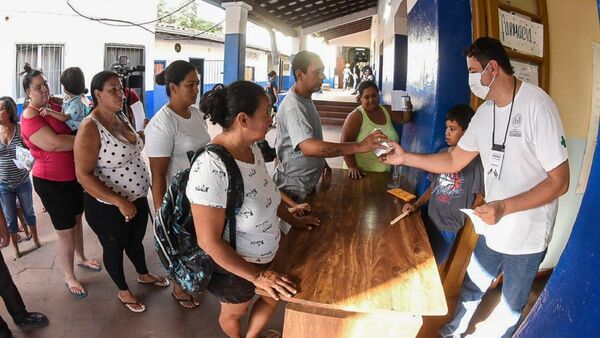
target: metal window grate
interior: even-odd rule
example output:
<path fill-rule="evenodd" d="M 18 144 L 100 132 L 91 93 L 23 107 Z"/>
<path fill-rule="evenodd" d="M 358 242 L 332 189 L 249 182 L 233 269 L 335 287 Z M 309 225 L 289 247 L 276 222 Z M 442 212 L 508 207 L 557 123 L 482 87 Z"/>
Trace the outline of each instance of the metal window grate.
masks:
<path fill-rule="evenodd" d="M 201 75 L 204 77 L 204 85 L 213 85 L 219 83 L 223 83 L 224 60 L 204 60 L 204 74 Z"/>
<path fill-rule="evenodd" d="M 19 74 L 23 71 L 24 63 L 29 63 L 33 68 L 42 70 L 47 79 L 51 94 L 62 94 L 62 89 L 60 83 L 60 76 L 64 68 L 64 44 L 17 44 L 16 47 L 15 96 L 18 100 L 24 99 L 26 95 L 22 85 L 22 80 L 23 76 Z"/>

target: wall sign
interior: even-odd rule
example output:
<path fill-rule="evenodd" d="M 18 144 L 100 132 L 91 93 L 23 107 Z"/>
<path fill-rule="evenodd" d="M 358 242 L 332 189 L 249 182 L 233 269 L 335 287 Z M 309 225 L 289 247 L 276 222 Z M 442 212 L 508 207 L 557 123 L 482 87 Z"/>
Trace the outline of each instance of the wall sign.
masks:
<path fill-rule="evenodd" d="M 537 64 L 526 62 L 518 61 L 511 58 L 510 62 L 513 67 L 514 72 L 516 77 L 523 81 L 539 86 L 539 67 Z"/>
<path fill-rule="evenodd" d="M 498 9 L 499 13 L 499 39 L 503 45 L 523 53 L 534 55 L 539 57 L 543 57 L 543 25 L 532 21 L 520 16 Z"/>

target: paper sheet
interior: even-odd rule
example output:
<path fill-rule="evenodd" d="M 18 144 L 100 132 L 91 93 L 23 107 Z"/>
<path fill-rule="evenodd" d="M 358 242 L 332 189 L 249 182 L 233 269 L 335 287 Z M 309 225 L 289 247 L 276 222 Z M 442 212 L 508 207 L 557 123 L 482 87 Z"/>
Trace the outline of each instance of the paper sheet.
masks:
<path fill-rule="evenodd" d="M 15 162 L 16 167 L 20 169 L 24 169 L 29 171 L 32 169 L 33 165 L 34 159 L 29 150 L 25 148 L 18 146 L 14 149 L 16 149 L 16 159 L 13 159 L 14 164 Z"/>
<path fill-rule="evenodd" d="M 139 100 L 138 102 L 136 102 L 130 106 L 134 115 L 135 121 L 135 127 L 136 131 L 142 131 L 144 128 L 144 119 L 146 118 L 144 110 L 143 105 Z"/>
<path fill-rule="evenodd" d="M 458 209 L 462 212 L 469 216 L 474 226 L 475 232 L 480 235 L 484 234 L 486 230 L 488 225 L 481 218 L 475 214 L 473 209 Z"/>

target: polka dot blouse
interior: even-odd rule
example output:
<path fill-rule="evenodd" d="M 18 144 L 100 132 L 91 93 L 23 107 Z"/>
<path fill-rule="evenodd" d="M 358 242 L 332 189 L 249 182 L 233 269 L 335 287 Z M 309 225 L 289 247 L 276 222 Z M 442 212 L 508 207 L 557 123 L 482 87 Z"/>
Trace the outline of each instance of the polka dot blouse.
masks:
<path fill-rule="evenodd" d="M 141 156 L 141 152 L 144 146 L 143 140 L 136 134 L 136 143 L 132 144 L 121 140 L 112 135 L 107 129 L 92 116 L 90 116 L 98 128 L 100 134 L 101 144 L 96 166 L 94 173 L 108 188 L 130 201 L 134 201 L 142 197 L 146 197 L 149 186 L 149 175 L 145 164 Z M 132 130 L 134 129 L 128 124 Z"/>

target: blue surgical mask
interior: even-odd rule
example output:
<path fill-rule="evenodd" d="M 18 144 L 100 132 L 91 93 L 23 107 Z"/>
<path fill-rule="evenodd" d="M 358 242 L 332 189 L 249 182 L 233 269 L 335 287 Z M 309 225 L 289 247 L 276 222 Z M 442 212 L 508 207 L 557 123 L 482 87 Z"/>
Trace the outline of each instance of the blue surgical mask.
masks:
<path fill-rule="evenodd" d="M 489 65 L 489 61 L 488 63 L 482 72 L 478 73 L 469 73 L 469 85 L 471 90 L 474 95 L 484 100 L 485 100 L 495 79 L 495 75 L 494 77 L 488 86 L 482 85 L 481 80 L 482 74 L 485 73 Z"/>

